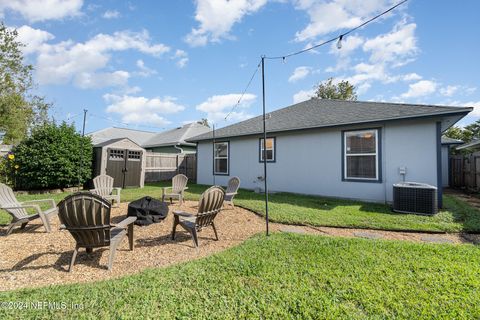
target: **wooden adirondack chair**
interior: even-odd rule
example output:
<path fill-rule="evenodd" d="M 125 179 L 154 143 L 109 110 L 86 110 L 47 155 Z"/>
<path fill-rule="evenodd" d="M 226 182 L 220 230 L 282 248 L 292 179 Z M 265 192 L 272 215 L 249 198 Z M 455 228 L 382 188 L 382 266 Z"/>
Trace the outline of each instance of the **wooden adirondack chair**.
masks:
<path fill-rule="evenodd" d="M 110 223 L 111 202 L 100 196 L 89 192 L 79 192 L 68 196 L 58 204 L 59 212 L 59 218 L 65 229 L 68 230 L 76 241 L 76 246 L 69 267 L 69 272 L 72 271 L 79 248 L 86 248 L 87 253 L 92 252 L 94 248 L 109 247 L 110 251 L 108 266 L 108 270 L 111 270 L 117 248 L 123 239 L 128 235 L 130 250 L 133 250 L 133 224 L 136 220 L 136 217 L 129 217 L 115 225 Z"/>
<path fill-rule="evenodd" d="M 174 211 L 174 220 L 172 234 L 172 240 L 175 240 L 176 226 L 180 225 L 191 234 L 195 246 L 197 249 L 199 244 L 198 239 L 197 232 L 201 231 L 204 227 L 212 226 L 215 234 L 216 240 L 218 240 L 218 234 L 214 223 L 214 219 L 221 210 L 223 205 L 225 194 L 224 190 L 220 187 L 214 186 L 206 190 L 202 195 L 199 201 L 198 210 L 197 214 L 191 214 L 181 211 Z"/>
<path fill-rule="evenodd" d="M 12 221 L 7 230 L 6 236 L 12 232 L 14 227 L 20 225 L 20 229 L 24 229 L 29 222 L 35 219 L 40 218 L 45 228 L 46 232 L 51 232 L 50 218 L 58 213 L 57 208 L 53 199 L 34 200 L 25 202 L 18 202 L 11 188 L 5 185 L 0 183 L 0 208 L 8 212 L 13 217 Z M 39 205 L 41 202 L 47 202 L 50 204 L 50 208 L 46 210 L 42 210 Z M 25 209 L 31 208 L 35 209 L 36 213 L 30 216 Z"/>
<path fill-rule="evenodd" d="M 178 198 L 181 205 L 183 203 L 184 191 L 188 189 L 186 186 L 189 178 L 182 174 L 178 174 L 172 178 L 172 186 L 170 187 L 166 187 L 162 188 L 162 201 L 165 201 L 165 198 L 170 198 L 170 202 L 172 203 L 172 198 Z M 166 191 L 171 188 L 171 192 Z"/>
<path fill-rule="evenodd" d="M 93 193 L 99 195 L 104 198 L 112 201 L 112 204 L 118 205 L 120 202 L 120 198 L 121 188 L 114 188 L 113 186 L 114 182 L 114 178 L 110 176 L 106 175 L 99 175 L 93 179 L 94 189 L 90 190 Z"/>
<path fill-rule="evenodd" d="M 237 177 L 233 177 L 228 181 L 228 185 L 225 194 L 225 199 L 224 201 L 228 203 L 233 207 L 235 207 L 234 204 L 233 200 L 235 196 L 236 195 L 237 195 L 240 184 L 240 179 Z"/>

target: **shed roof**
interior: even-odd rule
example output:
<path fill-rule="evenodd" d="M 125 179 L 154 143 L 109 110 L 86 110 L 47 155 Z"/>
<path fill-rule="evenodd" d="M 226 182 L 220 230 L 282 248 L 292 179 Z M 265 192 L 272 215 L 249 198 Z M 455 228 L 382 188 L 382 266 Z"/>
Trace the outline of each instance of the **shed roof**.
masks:
<path fill-rule="evenodd" d="M 195 145 L 186 141 L 186 140 L 196 136 L 210 132 L 211 130 L 210 128 L 197 122 L 193 122 L 177 128 L 156 134 L 143 143 L 142 147 L 155 147 L 171 145 Z"/>
<path fill-rule="evenodd" d="M 455 148 L 458 150 L 466 149 L 471 148 L 479 148 L 480 146 L 480 140 L 478 139 L 476 140 L 474 140 L 468 143 L 466 143 Z"/>
<path fill-rule="evenodd" d="M 156 132 L 145 131 L 125 128 L 111 127 L 92 132 L 86 135 L 91 137 L 93 145 L 96 146 L 109 140 L 114 139 L 127 138 L 139 145 L 141 145 L 150 138 L 157 134 Z"/>
<path fill-rule="evenodd" d="M 317 99 L 312 99 L 268 113 L 266 126 L 268 132 L 277 132 L 357 124 L 394 120 L 445 115 L 467 115 L 473 108 L 459 107 L 427 105 L 374 102 Z M 258 116 L 217 130 L 215 132 L 215 138 L 223 138 L 259 134 L 263 132 L 262 116 Z M 191 138 L 189 141 L 211 140 L 214 136 L 211 132 Z"/>

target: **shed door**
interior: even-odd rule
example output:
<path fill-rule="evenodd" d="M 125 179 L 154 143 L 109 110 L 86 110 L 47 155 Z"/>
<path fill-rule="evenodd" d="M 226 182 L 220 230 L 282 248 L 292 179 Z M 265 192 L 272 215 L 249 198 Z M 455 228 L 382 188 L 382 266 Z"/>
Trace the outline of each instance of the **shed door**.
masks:
<path fill-rule="evenodd" d="M 125 173 L 125 163 L 127 154 L 127 150 L 119 149 L 107 149 L 108 159 L 107 161 L 106 174 L 114 178 L 114 187 L 118 187 L 122 188 L 124 187 Z"/>
<path fill-rule="evenodd" d="M 141 170 L 142 158 L 142 152 L 140 151 L 127 150 L 127 156 L 125 169 L 125 178 L 124 183 L 125 187 L 136 187 L 140 186 Z"/>

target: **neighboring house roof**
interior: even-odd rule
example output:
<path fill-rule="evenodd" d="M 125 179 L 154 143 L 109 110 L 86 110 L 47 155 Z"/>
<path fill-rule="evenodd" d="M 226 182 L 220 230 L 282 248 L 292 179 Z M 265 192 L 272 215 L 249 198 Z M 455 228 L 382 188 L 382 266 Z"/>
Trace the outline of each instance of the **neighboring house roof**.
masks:
<path fill-rule="evenodd" d="M 444 136 L 442 136 L 441 139 L 441 144 L 444 145 L 462 144 L 463 144 L 463 141 L 461 140 L 451 138 Z"/>
<path fill-rule="evenodd" d="M 185 125 L 165 132 L 161 132 L 155 135 L 146 141 L 141 145 L 144 147 L 157 147 L 173 145 L 195 145 L 185 141 L 196 136 L 210 132 L 211 130 L 210 128 L 196 122 Z"/>
<path fill-rule="evenodd" d="M 473 140 L 472 142 L 466 143 L 455 148 L 455 149 L 459 150 L 471 148 L 479 148 L 480 146 L 480 140 Z"/>
<path fill-rule="evenodd" d="M 284 108 L 271 112 L 267 114 L 267 132 L 278 132 L 347 125 L 386 121 L 404 119 L 426 117 L 445 115 L 466 115 L 473 108 L 404 104 L 353 101 L 318 99 L 311 99 L 306 101 Z M 220 139 L 230 137 L 260 134 L 263 132 L 263 125 L 262 116 L 258 116 L 220 129 L 215 131 L 215 137 Z M 212 133 L 209 133 L 200 135 L 189 140 L 192 141 L 211 140 L 213 137 Z"/>
<path fill-rule="evenodd" d="M 86 134 L 92 138 L 92 142 L 94 146 L 100 146 L 100 144 L 112 139 L 128 138 L 132 141 L 141 146 L 143 143 L 158 133 L 154 132 L 144 131 L 124 128 L 111 127 Z"/>

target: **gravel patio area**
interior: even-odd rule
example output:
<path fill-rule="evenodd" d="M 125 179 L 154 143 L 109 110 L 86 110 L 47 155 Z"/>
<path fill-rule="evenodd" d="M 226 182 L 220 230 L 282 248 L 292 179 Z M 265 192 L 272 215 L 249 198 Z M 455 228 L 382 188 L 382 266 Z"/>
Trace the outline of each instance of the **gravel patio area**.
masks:
<path fill-rule="evenodd" d="M 107 269 L 109 248 L 95 249 L 92 254 L 87 254 L 84 249 L 80 250 L 73 272 L 67 272 L 75 243 L 69 232 L 58 230 L 59 218 L 51 219 L 55 230 L 47 235 L 37 219 L 22 232 L 15 232 L 5 238 L 6 226 L 0 227 L 0 291 L 58 284 L 90 282 L 114 278 L 139 272 L 147 268 L 166 266 L 207 256 L 238 244 L 257 233 L 265 230 L 263 219 L 244 209 L 239 208 L 223 210 L 215 220 L 220 241 L 214 241 L 214 234 L 212 228 L 206 228 L 199 233 L 200 248 L 196 251 L 190 236 L 179 225 L 175 241 L 170 239 L 173 220 L 172 211 L 180 209 L 195 214 L 198 202 L 186 201 L 182 207 L 175 203 L 169 207 L 169 215 L 162 222 L 143 227 L 134 226 L 134 251 L 128 251 L 128 239 L 126 238 L 118 249 L 111 273 Z M 126 216 L 128 203 L 122 203 L 119 208 L 112 208 L 112 222 L 118 222 Z M 272 232 L 279 229 L 272 225 Z"/>

